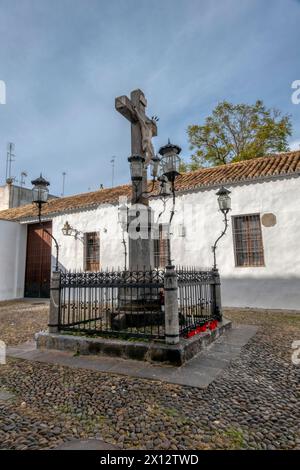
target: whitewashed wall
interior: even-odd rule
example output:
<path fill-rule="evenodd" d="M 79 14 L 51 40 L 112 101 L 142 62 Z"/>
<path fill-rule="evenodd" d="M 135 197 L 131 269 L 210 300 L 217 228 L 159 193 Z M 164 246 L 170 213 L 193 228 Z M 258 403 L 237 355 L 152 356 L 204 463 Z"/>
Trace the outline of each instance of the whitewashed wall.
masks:
<path fill-rule="evenodd" d="M 260 213 L 261 217 L 265 213 L 274 213 L 278 221 L 274 227 L 262 227 L 265 262 L 265 267 L 235 267 L 231 222 L 226 236 L 220 241 L 217 253 L 217 261 L 222 280 L 223 306 L 231 306 L 288 309 L 300 309 L 300 178 L 288 178 L 241 185 L 226 185 L 232 192 L 232 210 L 229 216 Z M 208 267 L 213 263 L 211 247 L 223 228 L 223 216 L 218 210 L 216 189 L 209 189 L 178 196 L 176 202 L 176 211 L 172 225 L 172 257 L 175 264 Z M 72 226 L 84 232 L 96 231 L 100 232 L 100 259 L 101 267 L 124 266 L 124 253 L 121 241 L 121 230 L 117 222 L 117 207 L 106 205 L 94 210 L 63 215 L 53 218 L 53 233 L 58 239 L 61 246 L 60 259 L 62 266 L 67 269 L 83 269 L 83 244 L 81 240 L 63 236 L 60 230 L 67 219 Z M 155 211 L 155 219 L 163 208 L 160 200 L 153 200 L 150 205 Z M 171 204 L 169 200 L 165 213 L 160 217 L 160 222 L 168 222 Z M 186 235 L 182 237 L 182 225 Z"/>
<path fill-rule="evenodd" d="M 56 238 L 60 246 L 59 260 L 61 268 L 75 270 L 84 270 L 84 245 L 83 234 L 89 232 L 99 232 L 100 238 L 100 264 L 101 268 L 112 268 L 123 267 L 124 263 L 124 249 L 121 243 L 122 234 L 118 220 L 118 210 L 117 206 L 103 205 L 94 210 L 90 210 L 82 212 L 62 214 L 53 219 L 53 234 Z M 62 227 L 66 221 L 80 232 L 76 240 L 73 236 L 64 236 L 62 233 Z"/>
<path fill-rule="evenodd" d="M 24 294 L 24 286 L 25 270 L 26 252 L 27 230 L 27 226 L 12 222 L 0 220 L 0 300 L 8 300 L 18 298 L 22 298 Z"/>
<path fill-rule="evenodd" d="M 274 227 L 262 227 L 265 262 L 265 267 L 236 267 L 235 264 L 231 220 L 227 234 L 219 243 L 217 251 L 217 261 L 222 280 L 222 294 L 224 306 L 229 306 L 294 309 L 300 309 L 300 178 L 291 178 L 234 186 L 226 185 L 232 192 L 232 210 L 229 216 L 260 213 L 261 217 L 264 213 L 273 213 L 278 221 Z M 224 227 L 222 214 L 218 211 L 217 200 L 214 189 L 184 195 L 177 200 L 177 211 L 174 219 L 174 238 L 172 245 L 174 262 L 186 265 L 211 266 L 213 261 L 212 253 L 210 248 Z M 184 222 L 186 235 L 184 238 L 176 236 L 176 225 Z"/>
<path fill-rule="evenodd" d="M 9 186 L 7 185 L 3 186 L 0 186 L 0 210 L 5 210 L 9 208 L 9 197 L 10 193 Z"/>

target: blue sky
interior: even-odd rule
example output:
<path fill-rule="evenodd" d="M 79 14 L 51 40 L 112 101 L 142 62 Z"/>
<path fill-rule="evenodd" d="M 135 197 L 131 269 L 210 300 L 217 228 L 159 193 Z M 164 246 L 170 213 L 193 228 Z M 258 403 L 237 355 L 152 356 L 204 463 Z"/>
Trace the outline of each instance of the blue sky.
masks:
<path fill-rule="evenodd" d="M 27 184 L 42 171 L 51 183 L 51 191 L 59 195 L 62 187 L 62 172 L 66 170 L 66 195 L 97 189 L 101 183 L 106 187 L 111 185 L 111 156 L 116 155 L 115 184 L 127 182 L 129 178 L 127 159 L 130 153 L 130 124 L 114 110 L 114 97 L 123 94 L 129 94 L 132 89 L 142 88 L 148 100 L 148 115 L 159 115 L 158 137 L 154 139 L 155 148 L 165 144 L 168 138 L 182 146 L 184 158 L 190 155 L 186 132 L 188 124 L 201 123 L 220 100 L 251 103 L 260 98 L 270 107 L 274 106 L 292 115 L 294 133 L 290 143 L 297 149 L 300 143 L 300 106 L 291 103 L 291 83 L 300 78 L 299 26 L 300 18 L 300 2 L 296 0 L 109 0 L 0 0 L 0 79 L 5 81 L 7 89 L 7 104 L 0 106 L 0 185 L 5 182 L 6 143 L 10 140 L 16 145 L 16 160 L 13 166 L 13 174 L 18 178 L 22 170 L 28 170 Z"/>

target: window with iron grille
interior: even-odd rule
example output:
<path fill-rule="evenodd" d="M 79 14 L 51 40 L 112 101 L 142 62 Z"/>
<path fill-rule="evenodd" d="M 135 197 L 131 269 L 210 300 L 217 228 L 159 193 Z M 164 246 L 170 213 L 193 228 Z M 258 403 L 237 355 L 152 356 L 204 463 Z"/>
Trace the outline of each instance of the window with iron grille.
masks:
<path fill-rule="evenodd" d="M 85 233 L 85 271 L 93 271 L 95 272 L 100 270 L 100 241 L 99 234 L 96 232 Z"/>
<path fill-rule="evenodd" d="M 251 215 L 235 216 L 232 218 L 233 222 L 233 233 L 235 257 L 235 262 L 236 266 L 245 267 L 251 267 L 264 266 L 264 253 L 262 235 L 260 218 L 260 214 L 253 214 Z"/>
<path fill-rule="evenodd" d="M 168 224 L 159 224 L 157 228 L 158 231 L 157 236 L 154 240 L 154 268 L 161 268 L 165 267 L 168 263 L 169 253 L 169 245 L 168 228 Z"/>

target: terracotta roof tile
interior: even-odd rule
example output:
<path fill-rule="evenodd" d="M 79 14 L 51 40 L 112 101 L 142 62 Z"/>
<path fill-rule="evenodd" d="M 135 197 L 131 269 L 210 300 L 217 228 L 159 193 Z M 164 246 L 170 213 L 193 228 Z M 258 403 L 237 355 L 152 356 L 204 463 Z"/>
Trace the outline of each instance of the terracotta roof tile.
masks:
<path fill-rule="evenodd" d="M 178 177 L 176 181 L 176 188 L 178 192 L 225 184 L 235 183 L 252 180 L 258 178 L 264 178 L 281 175 L 300 174 L 300 151 L 295 151 L 291 152 L 287 152 L 220 166 L 200 169 L 193 172 L 185 173 Z M 60 198 L 50 200 L 44 208 L 43 215 L 52 215 L 61 212 L 69 211 L 96 206 L 107 203 L 117 203 L 120 196 L 126 196 L 130 199 L 131 187 L 129 184 L 112 188 Z M 17 220 L 36 216 L 36 208 L 31 204 L 21 207 L 0 211 L 0 219 L 11 220 Z"/>

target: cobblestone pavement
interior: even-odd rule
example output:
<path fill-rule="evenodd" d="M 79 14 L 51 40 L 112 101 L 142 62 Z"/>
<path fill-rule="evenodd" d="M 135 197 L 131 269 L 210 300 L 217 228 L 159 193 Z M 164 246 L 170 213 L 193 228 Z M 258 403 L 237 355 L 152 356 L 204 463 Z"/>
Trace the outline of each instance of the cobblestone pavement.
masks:
<path fill-rule="evenodd" d="M 12 301 L 0 302 L 0 339 L 10 346 L 19 344 L 29 340 L 33 340 L 35 333 L 39 331 L 47 328 L 49 307 L 49 302 L 46 300 L 37 301 L 28 299 L 29 300 Z"/>
<path fill-rule="evenodd" d="M 13 359 L 9 359 L 7 365 L 0 365 L 0 392 L 11 392 L 14 396 L 0 401 L 0 449 L 33 449 L 52 448 L 69 439 L 84 438 L 100 438 L 126 449 L 238 449 L 242 448 L 259 449 L 300 449 L 299 425 L 300 421 L 299 392 L 299 367 L 291 364 L 292 340 L 300 340 L 300 315 L 292 312 L 287 313 L 258 310 L 245 310 L 231 309 L 226 311 L 226 316 L 236 322 L 259 325 L 258 333 L 243 349 L 241 355 L 205 390 L 103 373 Z M 7 305 L 0 304 L 0 325 L 6 339 L 13 345 L 13 331 L 15 331 L 15 344 L 31 338 L 36 329 L 44 329 L 48 319 L 44 314 L 45 307 L 34 308 L 20 320 L 14 312 L 15 330 L 8 327 Z M 23 315 L 23 309 L 19 303 L 19 315 Z M 17 330 L 23 325 L 23 333 Z"/>

